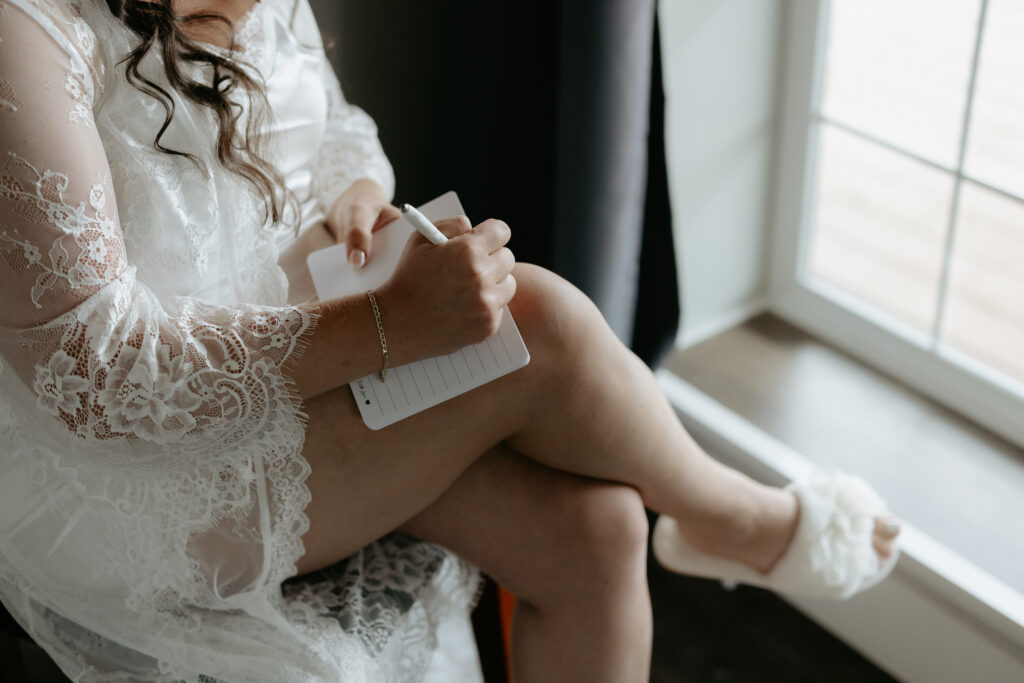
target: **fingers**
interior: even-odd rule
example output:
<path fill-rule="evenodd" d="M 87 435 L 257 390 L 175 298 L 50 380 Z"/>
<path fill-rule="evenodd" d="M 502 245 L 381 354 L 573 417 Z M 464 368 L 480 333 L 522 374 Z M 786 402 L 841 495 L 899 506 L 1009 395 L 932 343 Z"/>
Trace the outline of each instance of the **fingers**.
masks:
<path fill-rule="evenodd" d="M 489 316 L 484 339 L 497 333 L 503 321 L 506 307 L 515 295 L 517 283 L 513 274 L 508 274 L 503 280 L 489 290 L 487 298 L 489 302 Z"/>
<path fill-rule="evenodd" d="M 489 256 L 487 262 L 489 270 L 489 275 L 488 279 L 490 282 L 499 283 L 510 275 L 515 265 L 515 259 L 513 253 L 507 247 L 503 247 Z"/>
<path fill-rule="evenodd" d="M 347 246 L 348 262 L 359 269 L 365 264 L 371 254 L 371 235 L 376 217 L 369 208 L 361 204 L 352 204 L 347 219 L 344 239 Z"/>
<path fill-rule="evenodd" d="M 458 216 L 444 219 L 434 222 L 435 226 L 447 237 L 451 239 L 472 231 L 472 225 L 465 215 Z"/>
<path fill-rule="evenodd" d="M 380 211 L 372 228 L 372 232 L 375 232 L 401 216 L 401 211 L 393 205 L 387 204 Z"/>
<path fill-rule="evenodd" d="M 485 247 L 488 253 L 492 253 L 500 249 L 510 240 L 511 232 L 509 226 L 502 221 L 495 219 L 488 219 L 476 227 L 473 232 Z"/>
<path fill-rule="evenodd" d="M 433 222 L 436 226 L 447 238 L 452 239 L 471 232 L 475 239 L 479 240 L 489 254 L 493 253 L 503 247 L 509 240 L 511 236 L 511 231 L 505 222 L 495 219 L 490 219 L 480 224 L 474 229 L 466 216 L 462 215 Z"/>
<path fill-rule="evenodd" d="M 494 291 L 496 302 L 501 307 L 505 306 L 514 298 L 517 286 L 514 275 L 508 274 L 502 281 L 498 283 Z"/>
<path fill-rule="evenodd" d="M 411 302 L 405 312 L 413 317 L 420 316 L 428 324 L 415 326 L 428 330 L 424 346 L 446 353 L 470 343 L 482 341 L 495 333 L 503 320 L 504 308 L 516 294 L 517 282 L 512 274 L 515 264 L 513 253 L 505 246 L 510 234 L 507 226 L 499 221 L 486 221 L 474 229 L 464 215 L 433 222 L 435 226 L 450 240 L 445 244 L 433 245 L 419 233 L 414 233 L 407 242 L 397 267 L 391 277 L 383 287 L 394 300 Z"/>
<path fill-rule="evenodd" d="M 370 257 L 372 242 L 372 234 L 400 216 L 400 211 L 389 203 L 380 207 L 363 204 L 352 204 L 349 208 L 344 227 L 343 239 L 347 246 L 347 256 L 349 263 L 358 268 L 363 267 Z"/>

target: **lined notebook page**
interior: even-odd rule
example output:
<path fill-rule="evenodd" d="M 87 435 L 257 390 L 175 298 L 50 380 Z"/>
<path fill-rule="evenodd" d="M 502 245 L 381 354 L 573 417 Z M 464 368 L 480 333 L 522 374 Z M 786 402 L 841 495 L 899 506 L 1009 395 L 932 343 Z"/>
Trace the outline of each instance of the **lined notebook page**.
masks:
<path fill-rule="evenodd" d="M 372 429 L 379 429 L 493 380 L 528 364 L 530 357 L 514 320 L 506 307 L 499 331 L 484 342 L 466 347 L 454 353 L 389 369 L 386 382 L 382 383 L 376 373 L 351 382 L 350 386 L 364 421 Z M 320 300 L 364 292 L 378 287 L 387 281 L 397 264 L 408 238 L 415 230 L 404 218 L 400 218 L 374 234 L 372 260 L 362 269 L 355 269 L 347 263 L 345 245 L 341 244 L 311 253 L 307 261 Z M 420 211 L 432 221 L 462 214 L 463 210 L 455 192 L 449 192 L 420 207 Z M 387 333 L 386 310 L 382 310 L 384 325 Z"/>

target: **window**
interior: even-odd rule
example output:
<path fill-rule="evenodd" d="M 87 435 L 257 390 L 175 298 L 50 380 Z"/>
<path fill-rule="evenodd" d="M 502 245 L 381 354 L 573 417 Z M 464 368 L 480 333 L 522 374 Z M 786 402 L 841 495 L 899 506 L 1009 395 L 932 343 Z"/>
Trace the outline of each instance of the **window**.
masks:
<path fill-rule="evenodd" d="M 1024 2 L 1017 0 L 836 0 L 790 4 L 779 199 L 773 267 L 773 308 L 1018 443 L 1024 445 Z"/>

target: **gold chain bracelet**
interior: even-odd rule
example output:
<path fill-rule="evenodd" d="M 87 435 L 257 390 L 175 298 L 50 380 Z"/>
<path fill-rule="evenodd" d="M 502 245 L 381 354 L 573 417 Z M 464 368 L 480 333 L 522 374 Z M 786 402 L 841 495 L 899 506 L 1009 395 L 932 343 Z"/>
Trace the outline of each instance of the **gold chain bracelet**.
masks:
<path fill-rule="evenodd" d="M 381 382 L 385 382 L 389 364 L 389 354 L 388 347 L 382 323 L 382 319 L 374 291 L 367 289 L 366 294 L 369 300 L 375 320 L 380 341 L 383 360 L 381 369 L 378 374 Z"/>

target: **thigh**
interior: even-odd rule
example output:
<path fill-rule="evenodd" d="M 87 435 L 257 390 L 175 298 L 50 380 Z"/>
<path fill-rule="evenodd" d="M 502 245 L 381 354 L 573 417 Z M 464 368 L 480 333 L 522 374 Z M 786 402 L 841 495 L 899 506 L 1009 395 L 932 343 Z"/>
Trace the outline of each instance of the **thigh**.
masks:
<path fill-rule="evenodd" d="M 546 384 L 545 363 L 535 360 L 524 368 L 379 431 L 367 429 L 347 385 L 306 400 L 304 406 L 308 419 L 303 454 L 313 470 L 307 482 L 313 498 L 307 509 L 311 529 L 302 537 L 307 551 L 297 567 L 303 573 L 334 563 L 393 530 L 435 501 L 475 459 L 532 421 L 531 411 L 537 410 L 535 397 Z M 532 323 L 551 277 L 534 268 L 516 268 L 520 286 L 512 307 L 530 349 L 541 358 L 552 355 L 540 352 L 547 340 Z"/>
<path fill-rule="evenodd" d="M 307 509 L 311 529 L 302 537 L 307 551 L 297 567 L 302 573 L 337 562 L 416 516 L 446 492 L 475 460 L 508 438 L 521 439 L 525 431 L 532 458 L 545 449 L 564 450 L 569 435 L 557 415 L 567 408 L 561 395 L 572 387 L 561 377 L 569 372 L 563 343 L 575 327 L 570 322 L 586 312 L 585 298 L 563 281 L 539 268 L 517 266 L 518 293 L 510 306 L 533 358 L 528 366 L 381 430 L 371 431 L 363 423 L 347 385 L 305 401 L 305 408 L 309 418 L 303 452 L 313 471 L 307 482 L 313 498 Z M 584 429 L 575 436 L 577 442 L 591 435 Z"/>
<path fill-rule="evenodd" d="M 305 401 L 308 423 L 303 453 L 312 470 L 307 482 L 312 498 L 305 511 L 311 526 L 302 539 L 306 550 L 297 567 L 300 574 L 333 564 L 388 533 L 424 509 L 448 489 L 473 461 L 501 440 L 501 412 L 496 405 L 488 409 L 489 400 L 486 390 L 476 400 L 473 419 L 463 424 L 453 412 L 453 400 L 376 432 L 365 427 L 347 386 Z"/>

